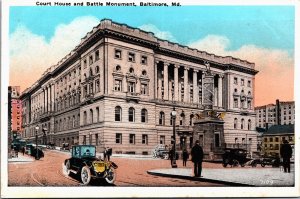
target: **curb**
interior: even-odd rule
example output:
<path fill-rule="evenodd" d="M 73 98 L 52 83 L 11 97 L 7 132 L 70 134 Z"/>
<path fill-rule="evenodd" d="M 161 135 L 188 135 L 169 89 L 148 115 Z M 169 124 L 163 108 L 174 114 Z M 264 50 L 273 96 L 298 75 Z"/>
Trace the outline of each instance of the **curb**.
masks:
<path fill-rule="evenodd" d="M 177 175 L 173 174 L 160 173 L 149 171 L 147 171 L 148 174 L 157 176 L 166 177 L 182 179 L 187 180 L 196 181 L 209 182 L 214 183 L 218 183 L 233 186 L 243 186 L 256 187 L 253 185 L 248 184 L 233 182 L 224 181 L 220 180 L 217 180 L 205 178 L 198 178 L 190 176 Z"/>

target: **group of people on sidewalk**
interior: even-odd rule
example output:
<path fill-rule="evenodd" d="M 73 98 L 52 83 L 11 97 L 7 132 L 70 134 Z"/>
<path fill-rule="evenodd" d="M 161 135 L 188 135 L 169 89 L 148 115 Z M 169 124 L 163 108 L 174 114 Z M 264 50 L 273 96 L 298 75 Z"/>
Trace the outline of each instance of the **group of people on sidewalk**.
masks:
<path fill-rule="evenodd" d="M 201 177 L 203 157 L 204 155 L 202 147 L 200 145 L 199 140 L 196 140 L 195 145 L 192 147 L 191 152 L 191 157 L 192 155 L 191 161 L 193 162 L 194 166 L 194 176 L 197 177 Z M 292 148 L 289 144 L 287 140 L 284 140 L 282 145 L 280 149 L 280 154 L 282 158 L 282 165 L 284 169 L 284 172 L 286 172 L 290 173 L 290 159 L 292 156 L 292 152 L 293 154 Z M 189 158 L 189 154 L 186 148 L 184 148 L 182 152 L 183 164 L 184 167 L 186 167 L 186 163 Z M 173 156 L 172 158 L 171 156 L 171 162 L 172 160 Z"/>

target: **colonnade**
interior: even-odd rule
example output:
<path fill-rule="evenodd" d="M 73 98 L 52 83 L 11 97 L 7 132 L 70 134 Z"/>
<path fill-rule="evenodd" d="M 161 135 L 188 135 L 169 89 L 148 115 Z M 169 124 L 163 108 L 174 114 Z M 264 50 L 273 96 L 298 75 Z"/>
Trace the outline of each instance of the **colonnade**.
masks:
<path fill-rule="evenodd" d="M 203 84 L 203 79 L 205 76 L 205 71 L 191 67 L 185 66 L 180 64 L 174 64 L 158 60 L 157 59 L 155 66 L 155 81 L 156 85 L 155 96 L 157 99 L 161 99 L 167 101 L 171 101 L 188 103 L 195 104 L 203 104 L 203 90 L 202 92 Z M 214 106 L 223 107 L 223 75 L 215 73 L 214 75 L 218 83 L 213 87 L 218 91 L 214 97 Z M 173 67 L 174 71 L 173 79 L 169 77 L 169 71 L 170 67 Z M 182 79 L 179 76 L 179 70 L 182 66 L 184 70 L 183 75 L 183 81 L 179 79 Z M 193 72 L 191 81 L 189 81 L 189 71 L 192 70 Z M 163 66 L 164 67 L 158 67 Z M 162 70 L 159 69 L 162 68 Z"/>

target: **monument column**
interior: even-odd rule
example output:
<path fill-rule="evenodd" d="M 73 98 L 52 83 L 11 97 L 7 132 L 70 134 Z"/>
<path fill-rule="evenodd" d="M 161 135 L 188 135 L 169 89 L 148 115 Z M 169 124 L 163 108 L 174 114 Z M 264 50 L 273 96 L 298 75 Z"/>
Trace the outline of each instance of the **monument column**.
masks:
<path fill-rule="evenodd" d="M 168 80 L 168 65 L 169 65 L 168 63 L 164 63 L 164 75 L 163 73 L 164 77 L 164 100 L 169 100 L 169 94 L 168 90 L 169 92 L 168 85 L 169 85 Z"/>

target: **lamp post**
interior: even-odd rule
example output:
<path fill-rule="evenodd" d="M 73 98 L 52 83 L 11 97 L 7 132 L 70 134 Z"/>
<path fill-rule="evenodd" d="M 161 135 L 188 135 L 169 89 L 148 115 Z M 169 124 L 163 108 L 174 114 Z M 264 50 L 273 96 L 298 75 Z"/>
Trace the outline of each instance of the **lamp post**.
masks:
<path fill-rule="evenodd" d="M 38 134 L 39 126 L 38 125 L 35 127 L 36 131 L 35 137 L 36 141 L 36 160 L 38 160 Z"/>
<path fill-rule="evenodd" d="M 173 140 L 174 138 L 173 147 L 174 151 L 172 152 L 174 152 L 172 160 L 172 168 L 177 168 L 176 159 L 176 137 L 175 130 L 176 114 L 175 107 L 173 107 L 173 111 L 171 112 L 173 123 Z"/>

